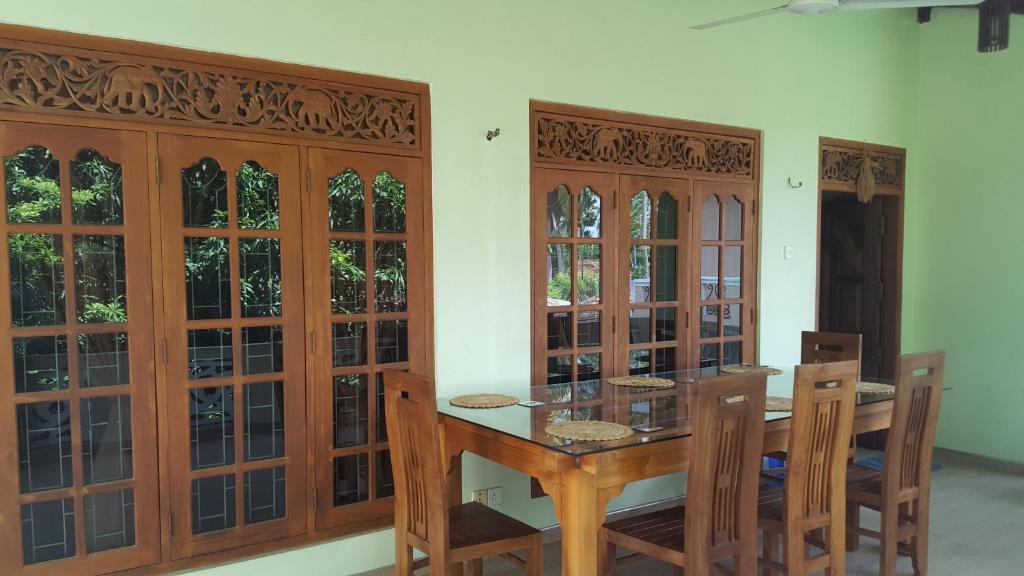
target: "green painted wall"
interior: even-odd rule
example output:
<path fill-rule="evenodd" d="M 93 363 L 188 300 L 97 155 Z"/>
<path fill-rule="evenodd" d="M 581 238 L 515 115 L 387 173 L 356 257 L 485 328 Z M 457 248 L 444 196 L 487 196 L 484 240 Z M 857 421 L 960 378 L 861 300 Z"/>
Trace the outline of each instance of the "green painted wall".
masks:
<path fill-rule="evenodd" d="M 932 23 L 921 27 L 918 114 L 919 132 L 910 159 L 916 191 L 908 210 L 916 233 L 907 241 L 906 300 L 913 321 L 906 342 L 908 350 L 947 349 L 947 382 L 952 388 L 944 396 L 937 443 L 949 448 L 1024 462 L 1024 429 L 1019 410 L 1024 404 L 1024 357 L 1019 329 L 1024 318 L 1020 297 L 1024 284 L 1020 252 L 1024 239 L 1021 216 L 1024 205 L 1024 171 L 1022 162 L 1024 125 L 1024 17 L 1013 16 L 1010 50 L 982 55 L 975 50 L 978 22 L 976 14 L 955 10 L 938 10 Z"/>
<path fill-rule="evenodd" d="M 588 0 L 277 1 L 245 0 L 146 2 L 111 0 L 33 2 L 1 0 L 0 19 L 16 23 L 204 49 L 425 81 L 431 84 L 435 234 L 437 377 L 440 394 L 501 389 L 529 378 L 528 101 L 532 98 L 764 129 L 761 289 L 761 359 L 770 363 L 793 364 L 798 360 L 798 333 L 814 324 L 817 145 L 821 134 L 908 147 L 913 143 L 916 102 L 917 26 L 910 11 L 836 14 L 812 18 L 786 14 L 702 33 L 685 29 L 690 24 L 779 3 L 767 0 L 711 2 Z M 386 531 L 204 571 L 219 576 L 258 576 L 296 569 L 309 576 L 358 572 L 393 561 L 390 534 Z M 555 522 L 549 499 L 530 500 L 527 479 L 469 456 L 465 487 L 504 486 L 506 511 L 542 527 Z M 670 478 L 633 485 L 612 506 L 624 507 L 681 493 L 682 480 Z M 496 126 L 503 130 L 498 139 L 488 144 L 483 134 Z M 796 191 L 786 188 L 787 176 L 806 184 Z M 795 247 L 794 259 L 783 260 L 783 246 Z"/>

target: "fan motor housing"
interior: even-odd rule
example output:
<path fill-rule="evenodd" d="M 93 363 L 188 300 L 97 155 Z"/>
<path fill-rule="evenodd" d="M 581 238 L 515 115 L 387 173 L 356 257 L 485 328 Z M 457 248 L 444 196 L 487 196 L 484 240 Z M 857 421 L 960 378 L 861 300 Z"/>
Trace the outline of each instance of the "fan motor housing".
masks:
<path fill-rule="evenodd" d="M 803 15 L 816 15 L 836 10 L 839 5 L 839 0 L 791 0 L 787 7 L 789 11 Z"/>

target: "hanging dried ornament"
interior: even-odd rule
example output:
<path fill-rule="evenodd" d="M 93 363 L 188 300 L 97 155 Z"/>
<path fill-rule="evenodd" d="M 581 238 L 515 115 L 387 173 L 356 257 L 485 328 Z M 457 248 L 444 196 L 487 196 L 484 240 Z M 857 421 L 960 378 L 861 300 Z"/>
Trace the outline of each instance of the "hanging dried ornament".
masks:
<path fill-rule="evenodd" d="M 858 200 L 863 203 L 869 204 L 876 193 L 876 183 L 874 171 L 874 162 L 870 155 L 865 153 L 862 158 L 860 173 L 857 180 L 856 189 Z"/>

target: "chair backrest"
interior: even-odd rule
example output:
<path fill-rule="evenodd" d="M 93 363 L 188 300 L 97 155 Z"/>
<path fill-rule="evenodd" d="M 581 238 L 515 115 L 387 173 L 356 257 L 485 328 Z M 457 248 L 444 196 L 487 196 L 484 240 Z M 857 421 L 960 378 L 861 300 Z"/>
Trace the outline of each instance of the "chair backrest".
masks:
<path fill-rule="evenodd" d="M 929 485 L 936 427 L 944 381 L 945 352 L 938 351 L 900 356 L 898 364 L 893 418 L 887 441 L 884 471 L 887 495 Z"/>
<path fill-rule="evenodd" d="M 855 360 L 859 363 L 862 357 L 862 338 L 861 334 L 828 332 L 803 331 L 801 339 L 801 364 L 812 364 L 836 362 Z"/>
<path fill-rule="evenodd" d="M 711 378 L 696 382 L 697 398 L 692 442 L 693 452 L 687 483 L 687 500 L 684 535 L 688 574 L 709 574 L 709 563 L 721 560 L 723 551 L 728 556 L 739 555 L 739 546 L 749 546 L 750 562 L 756 555 L 758 490 L 761 458 L 764 436 L 767 375 L 762 373 Z"/>
<path fill-rule="evenodd" d="M 395 488 L 396 510 L 396 530 L 405 529 L 408 533 L 433 544 L 440 543 L 446 546 L 448 541 L 448 507 L 440 440 L 434 382 L 428 378 L 400 371 L 385 370 L 384 377 L 386 423 Z"/>
<path fill-rule="evenodd" d="M 796 366 L 794 381 L 793 406 L 785 482 L 786 522 L 818 519 L 845 506 L 845 490 L 848 450 L 851 438 L 859 364 L 855 359 L 841 362 Z"/>

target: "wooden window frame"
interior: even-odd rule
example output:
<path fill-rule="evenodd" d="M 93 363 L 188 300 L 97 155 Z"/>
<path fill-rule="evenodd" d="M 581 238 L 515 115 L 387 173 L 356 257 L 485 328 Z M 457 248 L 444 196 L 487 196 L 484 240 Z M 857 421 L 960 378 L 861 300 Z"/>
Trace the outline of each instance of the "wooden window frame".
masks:
<path fill-rule="evenodd" d="M 761 134 L 758 130 L 530 100 L 531 167 L 531 375 L 533 385 L 546 385 L 547 332 L 546 284 L 541 256 L 547 243 L 543 201 L 552 170 L 571 176 L 578 171 L 607 175 L 617 179 L 615 218 L 619 219 L 615 249 L 619 275 L 628 262 L 628 192 L 625 181 L 663 178 L 674 179 L 690 187 L 686 205 L 680 203 L 679 211 L 689 210 L 689 226 L 679 230 L 680 244 L 688 250 L 678 255 L 686 264 L 678 270 L 677 291 L 687 314 L 679 314 L 687 325 L 678 345 L 685 353 L 682 362 L 677 358 L 677 369 L 699 367 L 699 257 L 699 224 L 696 192 L 704 187 L 735 186 L 750 191 L 751 199 L 743 238 L 750 251 L 744 262 L 743 362 L 758 361 L 758 288 L 760 233 L 761 167 Z M 601 320 L 615 326 L 612 371 L 602 371 L 603 378 L 628 373 L 628 342 L 628 288 L 617 281 L 602 279 L 602 288 L 618 291 L 611 318 Z"/>
<path fill-rule="evenodd" d="M 95 94 L 86 85 L 72 85 L 79 102 L 104 102 L 89 108 L 57 89 L 57 97 L 20 97 L 0 89 L 0 122 L 19 122 L 128 131 L 144 134 L 149 199 L 149 247 L 153 263 L 162 259 L 161 211 L 158 190 L 162 177 L 157 152 L 159 134 L 238 140 L 294 146 L 299 152 L 299 173 L 304 197 L 308 195 L 309 153 L 314 148 L 361 154 L 380 154 L 418 160 L 419 193 L 422 203 L 419 237 L 412 240 L 422 252 L 416 273 L 420 275 L 419 310 L 417 372 L 434 376 L 430 97 L 427 84 L 314 67 L 13 25 L 0 24 L 0 54 L 18 53 L 20 60 L 10 65 L 22 74 L 29 74 L 37 63 L 44 68 L 63 56 L 90 66 L 101 67 L 99 89 L 109 91 L 120 82 L 120 91 Z M 152 298 L 155 369 L 150 376 L 160 417 L 155 424 L 159 478 L 159 514 L 151 518 L 159 525 L 159 557 L 118 574 L 156 574 L 208 566 L 381 528 L 392 524 L 391 513 L 355 515 L 331 527 L 317 529 L 316 447 L 325 427 L 316 424 L 320 367 L 314 354 L 313 329 L 307 304 L 304 323 L 305 371 L 305 413 L 311 418 L 304 431 L 305 452 L 297 457 L 307 462 L 303 492 L 305 521 L 300 534 L 174 560 L 173 549 L 169 471 L 170 434 L 180 433 L 167 422 L 167 374 L 164 366 L 162 336 L 168 328 L 164 313 L 166 296 L 159 266 L 153 266 Z M 213 93 L 218 80 L 262 82 L 275 88 L 274 96 L 284 109 L 284 116 L 266 115 L 256 120 L 208 109 L 203 115 L 196 106 L 183 113 L 144 90 L 132 93 L 131 81 L 150 82 L 151 76 L 131 70 L 155 70 L 175 72 L 201 83 Z M 314 303 L 317 289 L 308 274 L 316 263 L 308 249 L 303 248 L 303 301 Z M 345 98 L 368 105 L 351 123 L 330 119 Z M 309 200 L 302 203 L 303 247 L 311 245 Z M 79 564 L 63 564 L 74 574 L 101 573 Z M 173 531 L 189 529 L 173 525 Z"/>

